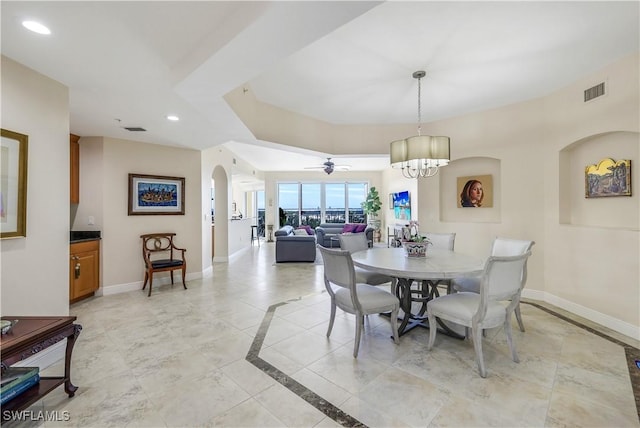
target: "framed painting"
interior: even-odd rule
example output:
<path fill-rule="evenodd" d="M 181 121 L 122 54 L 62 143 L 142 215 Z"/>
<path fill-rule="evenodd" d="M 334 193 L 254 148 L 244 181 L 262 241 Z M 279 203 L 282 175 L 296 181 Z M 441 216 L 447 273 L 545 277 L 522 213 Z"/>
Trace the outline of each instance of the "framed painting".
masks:
<path fill-rule="evenodd" d="M 604 158 L 597 164 L 588 165 L 585 169 L 585 197 L 589 198 L 619 196 L 632 196 L 631 187 L 631 160 L 620 160 L 616 161 L 610 158 Z"/>
<path fill-rule="evenodd" d="M 27 172 L 28 136 L 1 128 L 0 163 L 0 238 L 7 238 L 26 237 L 26 213 L 27 191 Z"/>
<path fill-rule="evenodd" d="M 176 177 L 136 174 L 129 174 L 129 188 L 128 215 L 185 215 L 185 210 L 184 201 L 185 177 Z"/>
<path fill-rule="evenodd" d="M 493 183 L 491 175 L 476 175 L 478 176 L 458 177 L 457 180 L 457 206 L 462 208 L 477 207 L 487 208 L 488 207 L 493 207 Z"/>

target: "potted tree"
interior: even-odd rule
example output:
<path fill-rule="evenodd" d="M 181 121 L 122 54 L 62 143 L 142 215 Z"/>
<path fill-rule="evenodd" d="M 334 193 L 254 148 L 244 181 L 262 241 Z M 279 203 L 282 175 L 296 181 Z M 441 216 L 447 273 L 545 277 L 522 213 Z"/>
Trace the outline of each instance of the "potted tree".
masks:
<path fill-rule="evenodd" d="M 364 202 L 361 204 L 363 211 L 367 216 L 367 222 L 370 226 L 374 227 L 376 232 L 376 236 L 379 242 L 379 233 L 381 225 L 381 220 L 376 217 L 378 217 L 378 213 L 382 207 L 382 203 L 379 197 L 379 193 L 375 187 L 371 187 Z"/>

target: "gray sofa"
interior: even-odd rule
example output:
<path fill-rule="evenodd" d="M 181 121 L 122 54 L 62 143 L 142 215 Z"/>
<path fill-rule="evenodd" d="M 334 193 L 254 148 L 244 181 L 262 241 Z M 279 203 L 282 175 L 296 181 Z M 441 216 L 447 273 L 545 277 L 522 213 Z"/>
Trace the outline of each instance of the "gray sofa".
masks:
<path fill-rule="evenodd" d="M 331 248 L 336 248 L 340 247 L 339 236 L 343 231 L 345 224 L 343 223 L 321 223 L 315 230 L 317 243 L 324 247 Z M 369 247 L 373 247 L 373 234 L 375 229 L 371 226 L 367 225 L 363 233 L 365 233 Z"/>
<path fill-rule="evenodd" d="M 276 241 L 276 262 L 314 262 L 316 257 L 316 235 L 294 235 L 294 226 L 286 225 L 278 229 L 274 234 Z"/>

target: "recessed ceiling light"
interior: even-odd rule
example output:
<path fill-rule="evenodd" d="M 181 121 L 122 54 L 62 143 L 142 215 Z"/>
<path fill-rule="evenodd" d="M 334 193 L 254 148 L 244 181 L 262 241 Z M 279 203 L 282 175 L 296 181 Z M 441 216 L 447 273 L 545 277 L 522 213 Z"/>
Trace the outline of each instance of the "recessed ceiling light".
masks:
<path fill-rule="evenodd" d="M 22 22 L 22 25 L 26 28 L 30 30 L 39 34 L 47 35 L 51 34 L 51 31 L 47 27 L 40 23 L 35 21 L 34 21 L 27 20 Z"/>
<path fill-rule="evenodd" d="M 179 117 L 175 115 L 168 115 L 167 118 L 168 120 L 173 121 L 179 121 Z"/>

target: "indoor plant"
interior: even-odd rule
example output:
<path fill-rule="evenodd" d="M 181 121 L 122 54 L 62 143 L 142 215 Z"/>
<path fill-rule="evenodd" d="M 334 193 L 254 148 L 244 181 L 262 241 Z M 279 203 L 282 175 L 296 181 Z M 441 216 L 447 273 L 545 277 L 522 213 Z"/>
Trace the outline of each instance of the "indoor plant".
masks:
<path fill-rule="evenodd" d="M 375 228 L 376 232 L 380 229 L 381 221 L 377 217 L 378 213 L 382 206 L 378 191 L 375 187 L 371 187 L 364 202 L 361 203 L 363 211 L 367 216 L 368 224 Z"/>
<path fill-rule="evenodd" d="M 432 242 L 425 236 L 420 235 L 418 229 L 419 225 L 417 221 L 412 220 L 403 230 L 403 235 L 402 244 L 406 254 L 409 257 L 425 257 L 428 245 Z"/>

